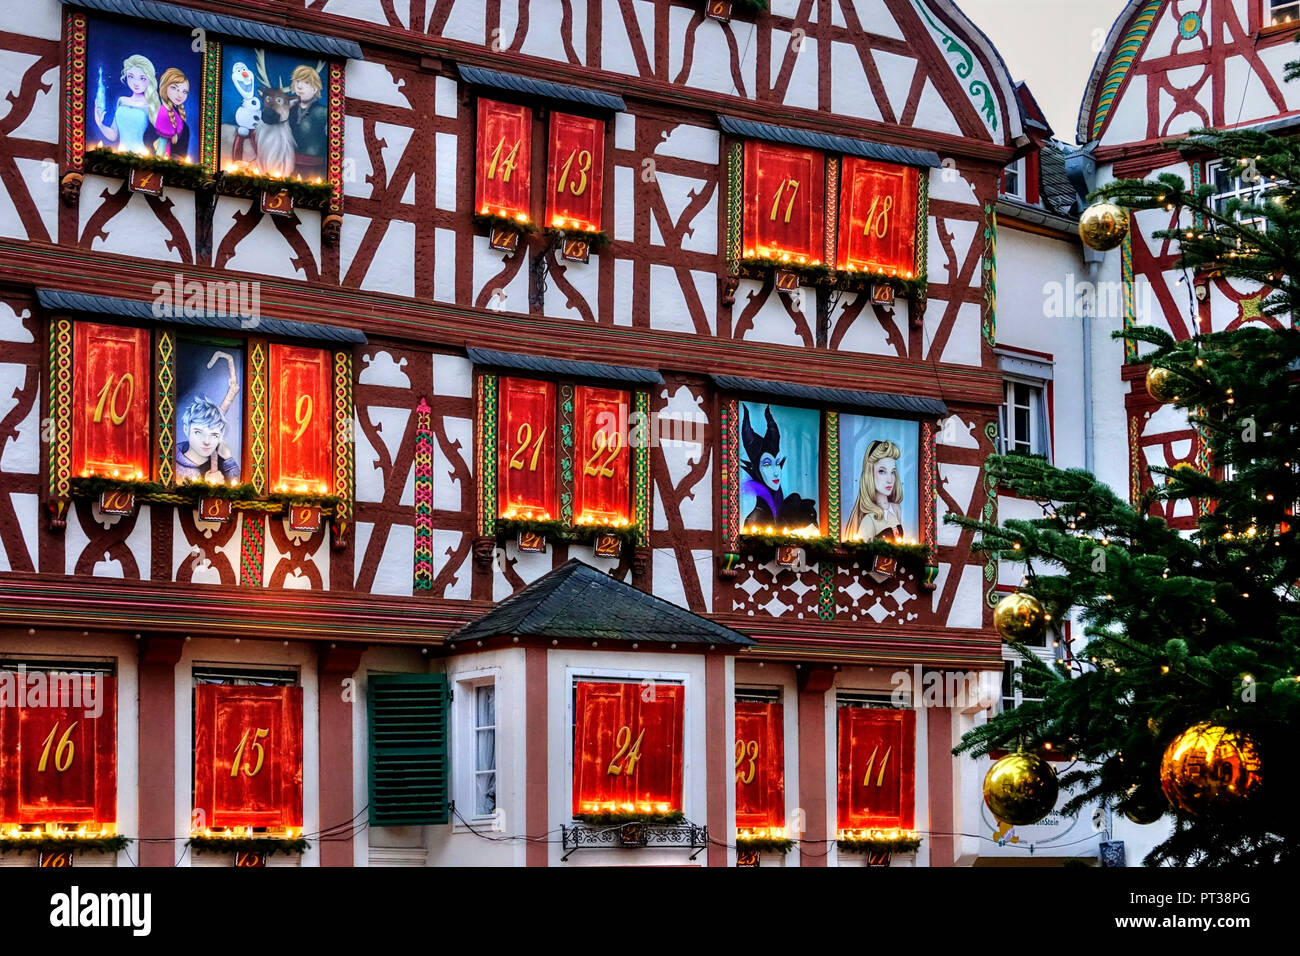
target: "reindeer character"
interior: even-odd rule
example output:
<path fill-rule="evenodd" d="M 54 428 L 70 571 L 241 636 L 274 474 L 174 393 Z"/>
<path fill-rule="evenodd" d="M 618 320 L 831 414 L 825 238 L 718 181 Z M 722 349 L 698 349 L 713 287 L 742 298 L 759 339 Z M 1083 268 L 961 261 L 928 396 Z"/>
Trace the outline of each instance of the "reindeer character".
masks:
<path fill-rule="evenodd" d="M 261 122 L 257 129 L 257 166 L 264 173 L 274 176 L 290 176 L 293 172 L 296 145 L 292 127 L 288 121 L 293 100 L 288 93 L 277 87 L 269 86 L 259 90 L 262 102 Z"/>

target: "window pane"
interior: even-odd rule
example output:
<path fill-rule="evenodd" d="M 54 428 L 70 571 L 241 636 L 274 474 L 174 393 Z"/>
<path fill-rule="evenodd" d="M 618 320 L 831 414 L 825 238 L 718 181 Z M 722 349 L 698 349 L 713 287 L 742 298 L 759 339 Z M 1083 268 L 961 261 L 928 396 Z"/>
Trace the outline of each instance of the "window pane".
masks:
<path fill-rule="evenodd" d="M 495 730 L 488 729 L 476 731 L 476 771 L 495 770 Z"/>
<path fill-rule="evenodd" d="M 496 808 L 496 773 L 482 773 L 475 776 L 476 786 L 475 809 L 476 815 L 482 816 L 493 813 Z"/>
<path fill-rule="evenodd" d="M 1015 404 L 1018 406 L 1028 407 L 1031 399 L 1031 387 L 1022 382 L 1015 382 L 1014 387 Z"/>
<path fill-rule="evenodd" d="M 1028 443 L 1030 435 L 1030 414 L 1028 408 L 1021 407 L 1017 406 L 1014 411 L 1014 432 L 1015 438 L 1018 443 Z"/>
<path fill-rule="evenodd" d="M 495 726 L 495 685 L 489 684 L 476 687 L 476 727 L 488 727 Z"/>

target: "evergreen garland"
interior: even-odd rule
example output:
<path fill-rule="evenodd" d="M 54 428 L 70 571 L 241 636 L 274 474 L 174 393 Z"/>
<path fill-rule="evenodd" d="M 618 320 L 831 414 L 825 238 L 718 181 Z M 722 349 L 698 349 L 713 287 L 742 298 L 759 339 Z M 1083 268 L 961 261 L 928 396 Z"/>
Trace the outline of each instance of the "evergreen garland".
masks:
<path fill-rule="evenodd" d="M 620 826 L 637 823 L 652 826 L 678 825 L 684 822 L 684 813 L 679 810 L 664 812 L 650 812 L 616 810 L 573 814 L 573 820 L 591 826 L 607 827 Z"/>
<path fill-rule="evenodd" d="M 510 217 L 489 213 L 475 213 L 472 218 L 474 223 L 489 230 L 493 228 L 501 228 L 510 229 L 526 235 L 535 234 L 538 230 L 536 224 L 530 221 L 520 221 Z"/>
<path fill-rule="evenodd" d="M 125 176 L 134 169 L 158 172 L 163 178 L 164 185 L 173 185 L 183 188 L 195 188 L 212 179 L 211 171 L 199 163 L 187 163 L 168 157 L 136 153 L 124 150 L 120 151 L 106 147 L 97 147 L 85 151 L 84 165 L 87 171 L 96 173 Z"/>
<path fill-rule="evenodd" d="M 917 851 L 921 844 L 921 838 L 917 837 L 880 838 L 841 838 L 835 841 L 840 852 L 861 854 L 868 853 L 905 853 Z"/>
<path fill-rule="evenodd" d="M 37 836 L 0 836 L 0 856 L 13 852 L 61 852 L 65 851 L 78 852 L 115 853 L 125 849 L 132 839 L 122 835 L 100 836 L 82 836 L 72 835 L 58 836 L 46 834 Z"/>
<path fill-rule="evenodd" d="M 261 837 L 257 836 L 237 837 L 194 835 L 185 843 L 191 850 L 221 853 L 236 853 L 243 852 L 273 855 L 280 853 L 287 855 L 302 855 L 311 846 L 306 838 Z"/>
<path fill-rule="evenodd" d="M 769 836 L 737 836 L 735 845 L 738 852 L 772 852 L 784 854 L 788 854 L 795 844 L 795 840 Z"/>

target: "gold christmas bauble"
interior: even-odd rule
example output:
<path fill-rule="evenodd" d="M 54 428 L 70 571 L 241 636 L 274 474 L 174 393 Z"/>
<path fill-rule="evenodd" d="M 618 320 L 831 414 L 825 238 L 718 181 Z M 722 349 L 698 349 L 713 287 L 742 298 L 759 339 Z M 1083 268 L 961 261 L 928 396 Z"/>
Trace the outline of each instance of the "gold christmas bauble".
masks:
<path fill-rule="evenodd" d="M 994 627 L 1004 639 L 1017 643 L 1030 644 L 1038 641 L 1044 636 L 1047 620 L 1047 615 L 1041 602 L 1031 594 L 1015 593 L 1002 598 L 994 610 Z"/>
<path fill-rule="evenodd" d="M 1107 251 L 1118 247 L 1129 232 L 1129 217 L 1126 211 L 1113 203 L 1102 202 L 1093 205 L 1084 211 L 1080 218 L 1079 227 L 1079 234 L 1083 242 L 1092 249 L 1099 251 Z"/>
<path fill-rule="evenodd" d="M 1127 819 L 1138 825 L 1149 825 L 1158 821 L 1171 808 L 1168 801 L 1159 787 L 1153 785 L 1136 785 L 1131 788 L 1119 807 Z"/>
<path fill-rule="evenodd" d="M 1261 761 L 1257 745 L 1249 735 L 1206 722 L 1191 727 L 1169 744 L 1161 763 L 1161 782 L 1163 791 L 1170 803 L 1190 814 L 1197 815 L 1240 806 L 1256 794 L 1262 786 Z"/>
<path fill-rule="evenodd" d="M 1048 762 L 1033 754 L 1017 753 L 1004 757 L 992 765 L 983 782 L 983 799 L 995 818 L 1004 823 L 1016 826 L 1025 826 L 1038 822 L 1054 809 L 1058 794 L 1058 785 L 1055 771 Z"/>
<path fill-rule="evenodd" d="M 1145 384 L 1148 394 L 1154 399 L 1162 404 L 1168 404 L 1178 399 L 1181 382 L 1179 377 L 1169 369 L 1157 366 L 1152 366 L 1147 370 Z"/>

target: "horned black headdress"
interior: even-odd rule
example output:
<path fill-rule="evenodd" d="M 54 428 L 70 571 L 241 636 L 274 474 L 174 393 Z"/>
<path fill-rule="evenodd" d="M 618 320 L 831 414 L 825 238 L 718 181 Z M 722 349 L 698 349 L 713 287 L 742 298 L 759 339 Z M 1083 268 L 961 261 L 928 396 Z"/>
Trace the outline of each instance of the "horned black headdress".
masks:
<path fill-rule="evenodd" d="M 765 408 L 766 432 L 761 436 L 756 434 L 750 424 L 748 406 L 742 405 L 742 419 L 741 438 L 746 460 L 741 463 L 744 470 L 752 477 L 762 482 L 762 477 L 759 471 L 759 463 L 763 454 L 768 453 L 777 458 L 780 454 L 780 432 L 769 406 Z"/>

